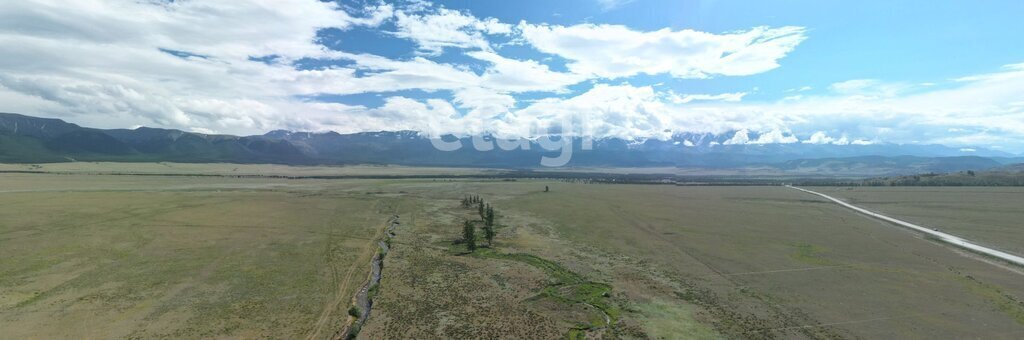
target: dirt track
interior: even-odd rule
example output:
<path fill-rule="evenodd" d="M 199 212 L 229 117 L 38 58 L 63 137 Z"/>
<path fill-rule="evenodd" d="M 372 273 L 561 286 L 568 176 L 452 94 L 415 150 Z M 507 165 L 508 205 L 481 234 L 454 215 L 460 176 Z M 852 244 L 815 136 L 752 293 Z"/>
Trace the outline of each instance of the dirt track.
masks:
<path fill-rule="evenodd" d="M 1024 266 L 1024 257 L 1019 256 L 976 244 L 962 238 L 942 232 L 880 214 L 858 207 L 828 195 L 809 190 L 786 185 L 787 187 L 822 197 L 863 214 L 890 222 L 894 224 L 898 225 L 936 237 L 940 241 L 1006 261 L 1020 266 Z"/>

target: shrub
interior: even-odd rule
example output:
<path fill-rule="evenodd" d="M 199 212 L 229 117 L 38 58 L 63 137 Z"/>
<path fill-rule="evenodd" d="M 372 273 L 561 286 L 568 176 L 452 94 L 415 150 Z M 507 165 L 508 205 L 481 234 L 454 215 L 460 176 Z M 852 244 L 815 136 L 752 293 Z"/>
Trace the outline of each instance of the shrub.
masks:
<path fill-rule="evenodd" d="M 356 306 L 351 306 L 348 310 L 348 314 L 353 317 L 358 318 L 361 316 L 361 312 L 359 308 Z"/>

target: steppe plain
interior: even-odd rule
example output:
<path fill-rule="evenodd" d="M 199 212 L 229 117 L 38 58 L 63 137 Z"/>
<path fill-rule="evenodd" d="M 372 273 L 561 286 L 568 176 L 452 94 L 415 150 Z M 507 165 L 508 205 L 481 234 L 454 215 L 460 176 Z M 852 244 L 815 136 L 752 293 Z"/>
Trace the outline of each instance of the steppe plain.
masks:
<path fill-rule="evenodd" d="M 4 338 L 217 337 L 332 338 L 353 319 L 348 314 L 355 292 L 364 286 L 388 222 L 397 216 L 400 222 L 389 242 L 381 282 L 373 290 L 373 311 L 357 335 L 362 338 L 553 338 L 576 337 L 637 338 L 1019 338 L 1024 335 L 1024 271 L 976 254 L 963 252 L 898 227 L 856 213 L 816 197 L 779 186 L 702 186 L 595 184 L 540 179 L 432 178 L 301 178 L 303 173 L 317 176 L 389 172 L 389 167 L 325 167 L 316 169 L 250 165 L 91 165 L 0 174 L 0 329 Z M 847 188 L 815 188 L 874 210 L 1020 253 L 1024 213 L 1014 209 L 1024 190 L 997 188 Z M 496 210 L 497 235 L 492 245 L 469 252 L 458 241 L 464 219 L 478 223 L 477 211 L 459 205 L 465 195 L 479 195 Z M 396 174 L 448 173 L 448 169 L 399 169 Z M 0 169 L 22 171 L 21 165 L 4 165 Z M 285 174 L 292 178 L 259 177 L 266 174 Z M 171 167 L 175 173 L 162 173 L 156 166 Z M 459 169 L 476 175 L 488 170 Z"/>

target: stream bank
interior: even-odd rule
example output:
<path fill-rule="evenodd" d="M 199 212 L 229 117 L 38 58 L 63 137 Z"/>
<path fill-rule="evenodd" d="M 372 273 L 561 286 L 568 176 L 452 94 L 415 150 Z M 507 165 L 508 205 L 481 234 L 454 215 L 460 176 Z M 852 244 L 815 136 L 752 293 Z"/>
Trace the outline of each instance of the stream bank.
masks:
<path fill-rule="evenodd" d="M 395 236 L 395 231 L 400 224 L 398 215 L 394 215 L 388 220 L 386 229 L 382 238 L 378 243 L 378 250 L 374 255 L 370 263 L 371 267 L 371 271 L 368 279 L 357 292 L 353 299 L 354 308 L 359 312 L 357 318 L 349 324 L 338 334 L 337 339 L 353 339 L 357 337 L 360 330 L 370 316 L 372 309 L 374 296 L 378 289 L 380 282 L 383 269 L 383 262 L 384 258 L 390 250 L 391 238 Z"/>

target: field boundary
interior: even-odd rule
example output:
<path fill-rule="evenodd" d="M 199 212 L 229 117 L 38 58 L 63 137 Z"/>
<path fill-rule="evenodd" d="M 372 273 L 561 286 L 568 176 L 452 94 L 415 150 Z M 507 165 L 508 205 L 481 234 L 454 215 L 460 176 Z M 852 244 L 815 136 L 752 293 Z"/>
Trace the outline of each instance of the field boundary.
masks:
<path fill-rule="evenodd" d="M 828 195 L 813 191 L 789 185 L 786 185 L 786 187 L 822 197 L 845 207 L 866 215 L 876 218 L 901 226 L 935 237 L 940 241 L 972 251 L 996 258 L 1024 267 L 1024 257 L 1019 256 L 976 244 L 960 237 L 924 227 L 908 222 L 877 213 L 853 205 Z"/>

